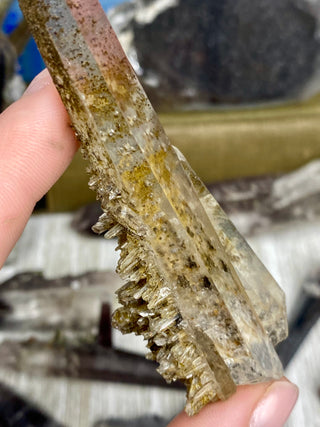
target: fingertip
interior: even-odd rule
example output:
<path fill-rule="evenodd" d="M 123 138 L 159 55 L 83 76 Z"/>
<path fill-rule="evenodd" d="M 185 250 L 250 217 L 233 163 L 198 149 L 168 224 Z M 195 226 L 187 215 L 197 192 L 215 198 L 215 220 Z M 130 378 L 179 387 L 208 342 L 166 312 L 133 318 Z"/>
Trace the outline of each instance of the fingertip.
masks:
<path fill-rule="evenodd" d="M 24 93 L 23 96 L 29 96 L 41 90 L 42 89 L 47 87 L 51 85 L 54 86 L 53 83 L 52 79 L 47 69 L 45 69 L 39 73 L 32 81 L 27 88 Z"/>
<path fill-rule="evenodd" d="M 282 427 L 288 418 L 298 398 L 299 391 L 297 386 L 288 381 L 276 381 L 269 386 L 266 391 L 257 404 L 250 419 L 250 427 Z"/>
<path fill-rule="evenodd" d="M 298 396 L 298 388 L 287 380 L 283 379 L 278 381 L 253 385 L 239 386 L 235 394 L 225 401 L 221 401 L 207 405 L 196 415 L 190 417 L 184 412 L 180 413 L 168 426 L 169 427 L 252 427 L 282 427 L 289 416 L 293 408 Z"/>
<path fill-rule="evenodd" d="M 31 202 L 32 197 L 34 203 L 44 195 L 64 171 L 69 164 L 79 145 L 72 130 L 68 114 L 48 74 L 44 72 L 34 83 L 38 90 L 34 87 L 18 101 L 11 105 L 0 117 L 0 129 L 2 137 L 0 144 L 0 162 L 1 166 L 0 175 L 2 182 L 9 181 L 16 184 L 16 191 L 28 188 L 31 191 L 23 191 L 23 195 L 28 196 Z"/>

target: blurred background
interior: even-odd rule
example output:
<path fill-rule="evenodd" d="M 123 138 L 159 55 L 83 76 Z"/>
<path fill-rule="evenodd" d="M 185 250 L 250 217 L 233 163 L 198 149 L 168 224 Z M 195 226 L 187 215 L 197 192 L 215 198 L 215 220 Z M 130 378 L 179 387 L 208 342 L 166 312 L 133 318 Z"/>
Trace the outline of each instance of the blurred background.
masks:
<path fill-rule="evenodd" d="M 172 143 L 179 148 L 285 291 L 291 335 L 277 350 L 286 369 L 286 375 L 301 388 L 300 399 L 286 427 L 316 427 L 320 425 L 320 372 L 318 366 L 320 354 L 320 71 L 320 0 L 147 0 L 119 1 L 101 2 Z M 89 231 L 101 212 L 94 195 L 88 188 L 85 163 L 78 154 L 68 170 L 38 205 L 21 238 L 0 273 L 0 425 L 89 427 L 118 426 L 164 426 L 184 405 L 184 391 L 164 384 L 151 363 L 144 360 L 144 345 L 139 338 L 120 335 L 110 327 L 110 314 L 116 306 L 114 291 L 122 283 L 114 273 L 117 264 L 116 243 L 94 235 Z M 20 97 L 34 76 L 45 66 L 23 20 L 17 1 L 0 0 L 0 106 L 1 110 Z"/>

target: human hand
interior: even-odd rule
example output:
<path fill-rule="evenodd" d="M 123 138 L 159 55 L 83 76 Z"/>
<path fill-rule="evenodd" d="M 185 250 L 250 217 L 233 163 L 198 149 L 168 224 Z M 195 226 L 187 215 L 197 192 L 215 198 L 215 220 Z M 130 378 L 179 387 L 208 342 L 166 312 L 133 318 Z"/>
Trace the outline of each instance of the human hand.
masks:
<path fill-rule="evenodd" d="M 192 417 L 188 417 L 185 412 L 180 413 L 167 427 L 282 427 L 289 416 L 295 404 L 298 397 L 298 388 L 293 384 L 289 382 L 285 377 L 281 380 L 253 385 L 238 386 L 236 393 L 225 401 L 221 401 L 210 404 L 203 408 L 200 413 Z"/>
<path fill-rule="evenodd" d="M 36 202 L 45 194 L 61 175 L 69 164 L 78 147 L 74 134 L 71 128 L 67 113 L 47 71 L 44 71 L 34 80 L 20 100 L 13 104 L 0 115 L 0 255 L 0 268 L 23 231 Z"/>
<path fill-rule="evenodd" d="M 22 98 L 6 110 L 0 117 L 0 268 L 23 230 L 36 202 L 47 192 L 67 167 L 78 147 L 68 116 L 57 92 L 48 74 L 45 70 L 31 84 Z M 167 427 L 282 427 L 292 409 L 298 396 L 298 388 L 284 379 L 281 381 L 238 387 L 237 393 L 226 401 L 210 404 L 203 408 L 198 415 L 189 418 L 183 411 Z"/>

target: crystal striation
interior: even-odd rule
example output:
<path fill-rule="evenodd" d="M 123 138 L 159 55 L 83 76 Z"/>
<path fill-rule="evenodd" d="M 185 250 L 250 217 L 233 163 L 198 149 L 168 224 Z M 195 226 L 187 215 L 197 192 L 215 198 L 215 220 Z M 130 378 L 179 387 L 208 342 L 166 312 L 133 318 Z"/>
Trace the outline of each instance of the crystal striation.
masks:
<path fill-rule="evenodd" d="M 114 314 L 112 323 L 124 333 L 134 332 L 143 335 L 150 350 L 148 357 L 158 362 L 161 375 L 168 381 L 182 380 L 187 388 L 187 414 L 195 414 L 208 402 L 228 398 L 235 390 L 237 384 L 257 383 L 282 376 L 282 367 L 273 346 L 287 336 L 286 312 L 283 292 L 258 259 L 182 156 L 169 142 L 102 9 L 97 0 L 20 0 L 22 9 L 70 116 L 77 135 L 82 144 L 82 152 L 89 161 L 90 187 L 95 191 L 104 211 L 95 227 L 96 232 L 105 234 L 107 238 L 118 237 L 120 253 L 118 272 L 128 283 L 118 291 L 119 302 L 123 305 Z"/>

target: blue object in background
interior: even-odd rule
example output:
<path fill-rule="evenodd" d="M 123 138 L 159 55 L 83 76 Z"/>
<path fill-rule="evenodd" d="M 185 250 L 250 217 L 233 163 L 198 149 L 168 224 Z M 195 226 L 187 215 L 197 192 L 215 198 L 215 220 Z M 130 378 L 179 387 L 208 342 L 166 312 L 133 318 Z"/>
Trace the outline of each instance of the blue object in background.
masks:
<path fill-rule="evenodd" d="M 18 59 L 19 67 L 19 71 L 22 75 L 26 83 L 29 83 L 45 66 L 39 52 L 33 39 L 31 39 L 27 44 L 25 49 Z M 18 0 L 15 0 L 12 5 L 4 21 L 3 26 L 3 30 L 6 34 L 10 34 L 16 27 L 19 23 L 22 18 L 22 13 L 19 7 Z"/>
<path fill-rule="evenodd" d="M 22 13 L 20 9 L 18 4 L 18 0 L 15 0 L 10 8 L 8 13 L 4 21 L 3 26 L 3 31 L 8 34 L 15 28 L 22 18 Z"/>
<path fill-rule="evenodd" d="M 46 67 L 43 61 L 37 48 L 36 44 L 32 38 L 28 43 L 24 51 L 18 60 L 20 67 L 19 71 L 22 75 L 27 84 L 42 70 Z M 22 18 L 22 13 L 19 7 L 18 0 L 15 0 L 10 8 L 6 18 L 3 25 L 3 30 L 6 34 L 10 34 L 18 24 Z M 119 4 L 124 2 L 126 0 L 100 0 L 100 2 L 105 11 L 107 11 L 111 8 Z"/>
<path fill-rule="evenodd" d="M 28 42 L 24 51 L 20 56 L 18 60 L 20 67 L 20 71 L 26 83 L 30 83 L 37 74 L 45 68 L 44 62 L 39 52 L 35 42 L 33 38 L 30 38 L 29 42 Z"/>
<path fill-rule="evenodd" d="M 111 8 L 114 7 L 119 4 L 124 2 L 126 0 L 100 0 L 100 2 L 104 10 L 107 11 Z"/>

